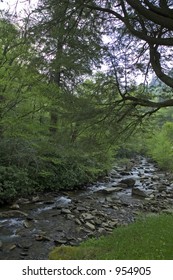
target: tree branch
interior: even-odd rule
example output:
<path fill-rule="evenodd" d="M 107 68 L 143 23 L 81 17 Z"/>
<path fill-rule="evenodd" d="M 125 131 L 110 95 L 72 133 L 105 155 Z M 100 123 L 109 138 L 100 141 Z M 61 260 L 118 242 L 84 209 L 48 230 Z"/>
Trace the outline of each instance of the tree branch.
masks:
<path fill-rule="evenodd" d="M 145 99 L 139 98 L 132 96 L 124 96 L 124 100 L 126 101 L 130 101 L 133 102 L 134 106 L 141 105 L 139 106 L 145 107 L 158 108 L 158 109 L 166 107 L 170 107 L 173 106 L 173 99 L 169 99 L 161 102 L 155 102 Z"/>
<path fill-rule="evenodd" d="M 173 19 L 173 11 L 170 9 L 169 9 L 165 0 L 164 1 L 160 1 L 161 3 L 160 2 L 160 7 L 158 7 L 154 5 L 149 1 L 148 0 L 144 0 L 144 3 L 148 6 L 150 10 L 159 15 L 161 15 L 165 17 L 168 17 Z"/>
<path fill-rule="evenodd" d="M 169 30 L 173 30 L 173 19 L 171 18 L 166 17 L 158 14 L 154 12 L 149 9 L 145 8 L 141 3 L 141 1 L 135 0 L 126 0 L 127 3 L 133 8 L 147 19 L 157 24 L 165 27 L 169 29 Z"/>
<path fill-rule="evenodd" d="M 162 68 L 160 62 L 160 55 L 158 51 L 157 52 L 157 48 L 151 45 L 150 46 L 150 60 L 152 67 L 159 79 L 165 83 L 167 85 L 173 88 L 173 79 L 171 78 L 162 71 Z"/>

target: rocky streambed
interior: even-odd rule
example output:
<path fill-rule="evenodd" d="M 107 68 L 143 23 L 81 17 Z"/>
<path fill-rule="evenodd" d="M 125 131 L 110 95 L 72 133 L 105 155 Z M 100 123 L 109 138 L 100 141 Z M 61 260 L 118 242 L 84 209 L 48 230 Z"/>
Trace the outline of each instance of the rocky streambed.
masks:
<path fill-rule="evenodd" d="M 111 233 L 114 228 L 122 225 L 126 225 L 134 221 L 136 217 L 142 212 L 146 213 L 150 212 L 157 213 L 162 212 L 169 213 L 173 213 L 173 178 L 159 170 L 153 163 L 142 157 L 136 159 L 131 161 L 131 168 L 115 166 L 112 170 L 107 178 L 103 182 L 99 182 L 82 190 L 59 193 L 49 193 L 33 197 L 30 199 L 19 199 L 15 204 L 0 209 L 0 259 L 48 259 L 48 254 L 53 246 L 69 245 L 76 246 L 88 238 Z"/>

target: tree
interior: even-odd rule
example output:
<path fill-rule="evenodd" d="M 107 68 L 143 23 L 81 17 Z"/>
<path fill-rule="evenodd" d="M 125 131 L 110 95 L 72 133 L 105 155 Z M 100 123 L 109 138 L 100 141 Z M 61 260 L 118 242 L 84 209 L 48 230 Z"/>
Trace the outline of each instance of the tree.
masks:
<path fill-rule="evenodd" d="M 34 33 L 34 39 L 38 50 L 40 49 L 42 63 L 42 67 L 41 71 L 45 73 L 49 82 L 52 82 L 56 84 L 60 91 L 60 96 L 63 91 L 69 92 L 72 96 L 74 87 L 80 82 L 81 82 L 84 76 L 92 73 L 92 69 L 96 64 L 99 65 L 101 60 L 103 46 L 101 33 L 100 29 L 100 25 L 97 19 L 96 20 L 97 24 L 93 24 L 93 21 L 88 21 L 88 15 L 89 11 L 85 11 L 81 9 L 79 15 L 73 8 L 73 2 L 69 1 L 41 0 L 35 12 L 37 17 L 30 28 L 31 38 Z M 50 132 L 56 135 L 58 122 L 58 95 L 57 97 L 57 104 L 53 104 L 50 114 Z"/>
<path fill-rule="evenodd" d="M 153 101 L 148 98 L 148 90 L 145 90 L 141 96 L 135 96 L 129 85 L 129 80 L 132 80 L 132 72 L 135 77 L 141 70 L 145 75 L 145 81 L 148 74 L 152 69 L 158 77 L 158 78 L 168 86 L 173 88 L 173 77 L 169 75 L 172 65 L 173 37 L 173 10 L 172 1 L 152 0 L 151 1 L 145 0 L 141 1 L 137 0 L 134 1 L 130 0 L 105 1 L 89 0 L 84 1 L 76 0 L 74 6 L 79 13 L 80 9 L 89 10 L 91 14 L 95 13 L 102 23 L 105 33 L 110 38 L 109 47 L 110 45 L 108 62 L 112 65 L 112 69 L 117 82 L 119 85 L 121 98 L 125 101 L 131 102 L 131 104 L 135 107 L 139 105 L 143 107 L 150 107 L 149 114 L 163 107 L 173 106 L 173 99 L 167 99 L 160 101 Z M 122 91 L 122 79 L 124 87 Z M 81 8 L 79 8 L 79 3 L 81 4 Z"/>

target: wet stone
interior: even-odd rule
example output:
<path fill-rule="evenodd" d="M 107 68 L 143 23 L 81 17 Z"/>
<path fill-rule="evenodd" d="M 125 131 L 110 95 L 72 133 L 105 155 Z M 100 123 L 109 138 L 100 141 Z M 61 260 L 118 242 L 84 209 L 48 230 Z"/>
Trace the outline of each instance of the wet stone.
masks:
<path fill-rule="evenodd" d="M 32 246 L 32 242 L 28 241 L 21 241 L 17 243 L 17 246 L 20 248 L 24 249 L 28 249 Z"/>
<path fill-rule="evenodd" d="M 134 186 L 136 181 L 134 180 L 136 179 L 130 178 L 126 178 L 128 179 L 124 179 L 120 181 L 121 185 L 122 183 L 126 185 L 128 186 L 126 187 L 133 187 Z"/>
<path fill-rule="evenodd" d="M 71 214 L 71 210 L 67 208 L 62 208 L 61 211 L 62 214 Z"/>
<path fill-rule="evenodd" d="M 110 187 L 100 190 L 100 192 L 107 194 L 120 191 L 122 190 L 122 188 L 116 187 Z"/>
<path fill-rule="evenodd" d="M 58 240 L 54 240 L 54 242 L 56 246 L 66 244 L 67 242 L 67 240 L 63 239 L 58 239 L 60 240 L 56 239 Z"/>
<path fill-rule="evenodd" d="M 23 223 L 23 224 L 25 228 L 28 228 L 32 225 L 27 221 L 25 220 Z"/>
<path fill-rule="evenodd" d="M 15 210 L 19 209 L 20 208 L 19 204 L 16 203 L 12 205 L 11 204 L 10 209 Z"/>
<path fill-rule="evenodd" d="M 10 246 L 9 249 L 11 251 L 15 249 L 16 249 L 17 245 L 16 247 L 16 244 L 14 244 Z"/>

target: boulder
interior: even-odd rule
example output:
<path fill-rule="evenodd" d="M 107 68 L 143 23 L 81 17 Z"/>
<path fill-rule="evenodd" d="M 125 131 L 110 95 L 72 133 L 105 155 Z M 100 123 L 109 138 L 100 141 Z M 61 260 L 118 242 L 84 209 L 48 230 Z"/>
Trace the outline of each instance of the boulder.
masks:
<path fill-rule="evenodd" d="M 122 180 L 121 179 L 120 183 L 126 185 L 127 189 L 129 187 L 130 188 L 134 186 L 135 184 L 135 179 L 131 178 L 127 178 Z"/>
<path fill-rule="evenodd" d="M 139 187 L 133 187 L 132 190 L 132 195 L 135 195 L 140 196 L 146 198 L 148 196 L 146 190 L 143 189 Z"/>
<path fill-rule="evenodd" d="M 126 171 L 122 171 L 121 170 L 120 175 L 125 176 L 131 175 L 130 174 L 130 173 Z"/>

